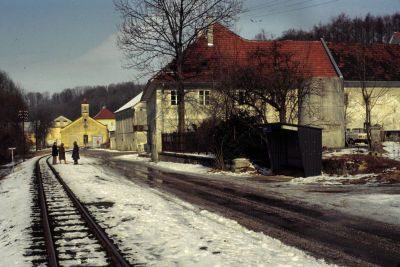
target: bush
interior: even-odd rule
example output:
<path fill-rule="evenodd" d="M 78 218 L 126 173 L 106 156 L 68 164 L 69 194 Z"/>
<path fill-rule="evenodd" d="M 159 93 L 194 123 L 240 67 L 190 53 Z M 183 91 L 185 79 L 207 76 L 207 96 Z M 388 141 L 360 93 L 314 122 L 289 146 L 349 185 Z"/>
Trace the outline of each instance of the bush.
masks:
<path fill-rule="evenodd" d="M 197 130 L 199 140 L 210 142 L 211 152 L 215 154 L 216 158 L 216 167 L 223 170 L 225 163 L 230 161 L 235 158 L 243 157 L 251 159 L 257 159 L 262 158 L 266 159 L 267 155 L 265 142 L 262 137 L 262 133 L 257 126 L 258 124 L 255 117 L 240 114 L 232 117 L 227 121 L 209 120 L 204 121 Z"/>

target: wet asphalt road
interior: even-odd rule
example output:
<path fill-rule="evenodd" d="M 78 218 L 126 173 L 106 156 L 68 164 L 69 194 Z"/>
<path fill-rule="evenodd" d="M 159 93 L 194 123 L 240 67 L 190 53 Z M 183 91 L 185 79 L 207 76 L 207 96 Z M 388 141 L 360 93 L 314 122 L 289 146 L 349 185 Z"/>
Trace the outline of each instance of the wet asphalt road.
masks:
<path fill-rule="evenodd" d="M 209 178 L 205 179 L 195 175 L 189 175 L 160 170 L 147 166 L 140 162 L 136 163 L 113 159 L 113 157 L 119 154 L 88 150 L 82 152 L 83 155 L 104 159 L 104 167 L 108 168 L 143 186 L 149 186 L 175 195 L 184 200 L 237 221 L 244 226 L 255 231 L 260 231 L 289 245 L 295 246 L 308 252 L 318 258 L 323 258 L 328 262 L 350 266 L 400 266 L 400 227 L 354 216 L 345 215 L 339 212 L 308 205 L 299 201 L 292 201 L 275 197 L 273 193 L 253 187 L 236 184 L 232 182 Z"/>

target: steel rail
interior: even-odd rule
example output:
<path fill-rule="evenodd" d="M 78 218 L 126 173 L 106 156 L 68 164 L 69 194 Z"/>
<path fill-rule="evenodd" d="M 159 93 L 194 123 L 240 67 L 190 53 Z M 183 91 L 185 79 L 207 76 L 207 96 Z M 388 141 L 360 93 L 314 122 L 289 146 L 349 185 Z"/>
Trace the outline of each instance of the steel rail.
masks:
<path fill-rule="evenodd" d="M 103 247 L 109 254 L 114 265 L 112 266 L 126 267 L 131 265 L 126 261 L 117 248 L 109 238 L 102 228 L 98 225 L 87 210 L 81 203 L 72 191 L 63 180 L 59 174 L 55 169 L 49 162 L 49 157 L 46 162 L 49 167 L 59 182 L 63 187 L 69 197 L 81 215 L 100 242 L 103 246 Z"/>
<path fill-rule="evenodd" d="M 39 205 L 41 210 L 42 224 L 45 240 L 46 245 L 47 259 L 49 266 L 54 267 L 58 267 L 59 265 L 54 242 L 49 220 L 48 213 L 47 204 L 43 187 L 42 178 L 39 161 L 49 155 L 44 155 L 46 156 L 41 157 L 36 161 L 35 168 L 35 173 L 38 183 Z"/>

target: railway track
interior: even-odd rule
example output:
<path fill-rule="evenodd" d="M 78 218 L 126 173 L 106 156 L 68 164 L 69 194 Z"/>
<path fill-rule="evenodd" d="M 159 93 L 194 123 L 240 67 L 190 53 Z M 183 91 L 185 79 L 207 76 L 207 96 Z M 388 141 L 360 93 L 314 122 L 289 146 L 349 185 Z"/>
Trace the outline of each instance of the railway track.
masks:
<path fill-rule="evenodd" d="M 36 162 L 35 173 L 37 181 L 38 197 L 45 245 L 47 257 L 47 262 L 49 266 L 130 266 L 118 249 L 108 237 L 101 227 L 96 223 L 87 210 L 80 202 L 64 182 L 54 168 L 48 162 L 49 158 L 43 157 Z"/>

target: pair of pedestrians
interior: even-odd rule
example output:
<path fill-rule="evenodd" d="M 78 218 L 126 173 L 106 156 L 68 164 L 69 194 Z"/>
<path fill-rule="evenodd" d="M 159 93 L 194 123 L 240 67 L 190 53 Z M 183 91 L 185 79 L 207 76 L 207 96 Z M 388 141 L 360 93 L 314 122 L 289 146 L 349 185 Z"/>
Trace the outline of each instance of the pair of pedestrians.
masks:
<path fill-rule="evenodd" d="M 60 147 L 57 147 L 57 146 L 56 142 L 54 142 L 52 147 L 53 165 L 56 164 L 57 164 L 57 155 L 60 163 L 61 165 L 61 161 L 64 160 L 65 164 L 67 164 L 65 153 L 64 143 L 61 143 Z M 72 158 L 74 161 L 74 165 L 77 165 L 78 163 L 78 159 L 80 159 L 79 152 L 79 145 L 78 147 L 76 140 L 73 144 Z"/>

